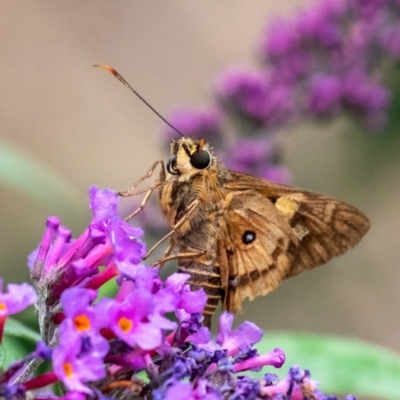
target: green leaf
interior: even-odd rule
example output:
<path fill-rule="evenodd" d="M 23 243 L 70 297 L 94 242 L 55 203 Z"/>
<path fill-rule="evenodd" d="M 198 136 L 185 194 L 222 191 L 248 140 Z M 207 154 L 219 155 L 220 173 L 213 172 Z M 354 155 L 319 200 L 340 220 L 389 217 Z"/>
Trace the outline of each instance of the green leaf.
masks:
<path fill-rule="evenodd" d="M 5 335 L 10 336 L 28 341 L 35 343 L 41 339 L 40 334 L 36 331 L 27 326 L 20 322 L 14 319 L 9 317 L 6 321 L 5 328 Z"/>
<path fill-rule="evenodd" d="M 387 349 L 355 339 L 319 335 L 307 333 L 266 332 L 264 338 L 256 347 L 261 355 L 277 347 L 281 348 L 286 353 L 286 361 L 281 370 L 269 371 L 277 374 L 282 378 L 286 376 L 288 369 L 293 365 L 299 365 L 304 369 L 310 370 L 312 378 L 320 382 L 320 390 L 327 394 L 352 394 L 358 396 L 367 396 L 386 399 L 400 399 L 400 355 Z M 260 377 L 264 375 L 266 371 L 252 375 Z"/>
<path fill-rule="evenodd" d="M 7 318 L 3 338 L 0 349 L 0 366 L 4 368 L 8 366 L 11 363 L 22 358 L 31 352 L 35 348 L 36 344 L 41 338 L 39 333 L 18 321 L 11 318 Z"/>
<path fill-rule="evenodd" d="M 66 182 L 63 178 L 47 167 L 32 159 L 25 154 L 4 144 L 0 144 L 0 184 L 11 188 L 33 198 L 39 202 L 48 205 L 59 204 L 70 207 L 80 208 L 76 200 L 80 198 L 75 188 Z"/>

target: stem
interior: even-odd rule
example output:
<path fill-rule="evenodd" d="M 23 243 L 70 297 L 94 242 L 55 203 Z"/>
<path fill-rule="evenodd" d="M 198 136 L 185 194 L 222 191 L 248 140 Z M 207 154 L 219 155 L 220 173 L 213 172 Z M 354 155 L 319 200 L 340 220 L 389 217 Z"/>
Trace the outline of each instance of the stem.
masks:
<path fill-rule="evenodd" d="M 154 363 L 149 354 L 145 354 L 144 358 L 146 365 L 146 371 L 150 379 L 153 379 L 159 376 L 158 370 Z"/>
<path fill-rule="evenodd" d="M 38 357 L 33 359 L 32 359 L 19 376 L 15 379 L 14 384 L 24 382 L 29 378 L 38 367 L 42 364 L 44 360 L 42 358 Z"/>

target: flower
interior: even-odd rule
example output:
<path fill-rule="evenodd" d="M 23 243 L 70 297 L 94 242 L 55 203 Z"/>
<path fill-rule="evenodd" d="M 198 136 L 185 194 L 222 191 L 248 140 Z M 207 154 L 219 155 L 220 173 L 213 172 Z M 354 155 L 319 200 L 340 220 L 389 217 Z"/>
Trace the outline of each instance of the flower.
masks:
<path fill-rule="evenodd" d="M 191 384 L 187 382 L 180 382 L 175 385 L 170 387 L 167 391 L 165 395 L 165 400 L 218 400 L 222 399 L 221 395 L 217 391 L 212 389 L 208 389 L 204 380 L 200 380 L 197 384 L 195 389 Z"/>
<path fill-rule="evenodd" d="M 26 283 L 20 284 L 7 284 L 7 292 L 3 293 L 4 292 L 0 293 L 0 341 L 1 341 L 3 333 L 5 321 L 8 316 L 19 312 L 23 310 L 36 302 L 38 297 L 34 288 L 30 285 Z M 0 289 L 2 289 L 3 281 L 0 277 Z"/>
<path fill-rule="evenodd" d="M 215 145 L 221 142 L 222 124 L 222 117 L 220 112 L 217 108 L 211 107 L 202 107 L 204 108 L 192 109 L 181 108 L 175 111 L 169 116 L 169 122 L 180 131 L 184 135 L 200 139 L 202 138 L 209 142 L 211 142 Z M 169 142 L 172 140 L 176 140 L 177 136 L 177 132 L 168 126 L 164 130 L 164 136 Z"/>
<path fill-rule="evenodd" d="M 226 155 L 227 163 L 227 167 L 232 170 L 249 174 L 262 178 L 286 184 L 290 183 L 291 177 L 289 169 L 279 163 L 281 156 L 281 149 L 272 140 L 262 139 L 248 138 L 246 139 L 238 139 L 228 150 L 229 157 Z"/>
<path fill-rule="evenodd" d="M 104 324 L 101 317 L 99 316 L 100 312 L 90 305 L 97 298 L 97 291 L 75 287 L 64 291 L 61 296 L 61 303 L 66 319 L 61 323 L 69 326 L 76 331 L 77 334 L 87 334 L 91 332 L 95 332 L 102 328 Z"/>
<path fill-rule="evenodd" d="M 341 108 L 341 97 L 342 93 L 341 88 L 341 81 L 336 75 L 316 74 L 311 79 L 309 97 L 309 110 L 311 114 L 326 116 L 331 116 L 337 114 Z"/>
<path fill-rule="evenodd" d="M 262 395 L 268 398 L 281 398 L 282 396 L 286 396 L 292 400 L 301 400 L 306 398 L 322 400 L 328 399 L 327 397 L 317 389 L 318 383 L 311 379 L 310 372 L 306 370 L 302 370 L 299 366 L 294 366 L 290 368 L 286 378 L 278 383 L 261 387 L 260 391 Z M 328 398 L 334 400 L 333 396 Z"/>
<path fill-rule="evenodd" d="M 103 358 L 107 354 L 109 347 L 108 342 L 99 336 L 94 335 L 83 338 L 71 330 L 70 332 L 64 332 L 59 344 L 53 351 L 53 362 L 54 372 L 69 390 L 84 393 L 91 394 L 92 390 L 84 382 L 94 381 L 103 378 L 105 374 L 104 362 Z"/>
<path fill-rule="evenodd" d="M 379 130 L 384 126 L 390 99 L 389 89 L 384 85 L 379 70 L 389 57 L 397 58 L 397 21 L 393 24 L 393 13 L 398 13 L 400 8 L 398 3 L 383 1 L 373 2 L 342 0 L 324 0 L 309 10 L 301 12 L 292 21 L 277 21 L 265 33 L 260 48 L 266 66 L 278 86 L 282 81 L 291 83 L 294 95 L 293 100 L 299 110 L 298 116 L 308 111 L 315 116 L 333 117 L 343 110 L 349 109 L 364 122 L 370 130 Z M 302 99 L 308 99 L 304 107 Z"/>
<path fill-rule="evenodd" d="M 240 68 L 230 68 L 218 77 L 216 84 L 216 92 L 218 97 L 226 109 L 233 113 L 238 113 L 243 116 L 253 120 L 256 122 L 261 123 L 266 114 L 266 106 L 268 99 L 268 83 L 265 74 L 260 71 Z"/>
<path fill-rule="evenodd" d="M 205 306 L 207 300 L 207 296 L 203 289 L 195 291 L 191 291 L 190 286 L 185 282 L 190 278 L 189 274 L 180 273 L 171 275 L 166 281 L 166 286 L 171 288 L 174 292 L 180 294 L 180 300 L 177 305 L 176 308 L 181 318 L 187 318 L 190 314 L 194 314 L 202 312 Z M 183 311 L 186 314 L 182 314 Z"/>
<path fill-rule="evenodd" d="M 219 333 L 215 341 L 224 349 L 228 351 L 227 355 L 233 355 L 238 354 L 239 350 L 255 344 L 261 340 L 263 333 L 261 329 L 251 322 L 243 322 L 236 330 L 232 331 L 231 328 L 234 319 L 233 315 L 223 311 L 219 319 Z"/>
<path fill-rule="evenodd" d="M 144 350 L 149 350 L 154 349 L 162 344 L 162 328 L 150 320 L 155 310 L 155 302 L 152 294 L 139 288 L 135 288 L 122 302 L 116 301 L 110 301 L 107 305 L 102 304 L 110 321 L 110 327 L 118 337 L 132 347 L 137 346 Z"/>

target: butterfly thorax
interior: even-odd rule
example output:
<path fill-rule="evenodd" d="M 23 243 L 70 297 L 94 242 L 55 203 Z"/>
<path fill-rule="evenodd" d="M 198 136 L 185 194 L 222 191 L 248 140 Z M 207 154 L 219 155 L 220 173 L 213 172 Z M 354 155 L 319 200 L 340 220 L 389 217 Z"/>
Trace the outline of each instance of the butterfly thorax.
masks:
<path fill-rule="evenodd" d="M 212 153 L 207 144 L 203 144 L 202 149 L 206 150 L 211 156 L 210 164 L 207 168 L 200 170 L 192 166 L 190 162 L 190 157 L 199 147 L 199 141 L 189 138 L 184 138 L 177 141 L 173 141 L 171 145 L 172 158 L 174 162 L 173 169 L 174 174 L 168 177 L 169 182 L 160 188 L 160 201 L 161 209 L 171 227 L 181 220 L 187 214 L 187 220 L 177 231 L 176 235 L 178 240 L 196 231 L 202 231 L 205 237 L 214 237 L 215 223 L 212 219 L 211 216 L 218 211 L 226 195 L 224 184 L 232 179 L 229 172 Z M 197 203 L 192 213 L 188 214 L 188 210 L 192 207 L 194 203 Z M 198 247 L 203 245 L 199 242 Z"/>

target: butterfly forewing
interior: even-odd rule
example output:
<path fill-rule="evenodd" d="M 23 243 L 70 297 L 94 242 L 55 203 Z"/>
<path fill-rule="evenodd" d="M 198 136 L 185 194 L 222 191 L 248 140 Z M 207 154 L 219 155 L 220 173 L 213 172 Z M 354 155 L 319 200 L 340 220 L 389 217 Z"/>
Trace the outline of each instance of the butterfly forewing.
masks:
<path fill-rule="evenodd" d="M 274 289 L 284 279 L 325 263 L 333 257 L 343 253 L 356 244 L 369 229 L 369 221 L 363 214 L 353 207 L 329 197 L 271 182 L 248 175 L 232 172 L 233 180 L 226 185 L 232 200 L 225 202 L 226 211 L 225 215 L 227 227 L 225 241 L 229 243 L 236 243 L 236 247 L 227 255 L 229 273 L 227 293 L 225 303 L 229 311 L 236 312 L 240 310 L 242 300 L 247 297 L 251 300 L 256 296 L 266 294 Z M 255 239 L 246 244 L 245 233 L 250 233 L 249 239 Z"/>

